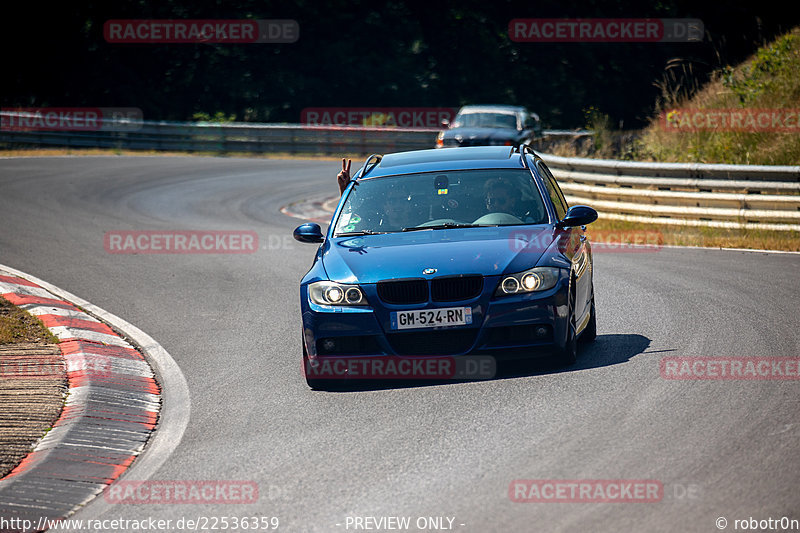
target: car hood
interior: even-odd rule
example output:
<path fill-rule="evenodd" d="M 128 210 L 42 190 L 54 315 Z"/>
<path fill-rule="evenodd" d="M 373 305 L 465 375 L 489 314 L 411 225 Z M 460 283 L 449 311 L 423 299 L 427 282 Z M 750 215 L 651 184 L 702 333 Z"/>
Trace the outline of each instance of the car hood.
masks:
<path fill-rule="evenodd" d="M 535 266 L 544 252 L 554 240 L 552 226 L 509 226 L 499 227 L 429 230 L 331 239 L 323 245 L 322 261 L 330 280 L 346 283 L 375 283 L 383 279 L 423 277 L 423 269 L 436 268 L 435 276 L 463 274 L 480 274 L 487 276 L 520 271 Z"/>
<path fill-rule="evenodd" d="M 465 128 L 453 128 L 444 131 L 443 139 L 455 139 L 461 142 L 461 140 L 482 139 L 492 139 L 499 140 L 514 139 L 519 133 L 517 130 L 504 128 Z"/>

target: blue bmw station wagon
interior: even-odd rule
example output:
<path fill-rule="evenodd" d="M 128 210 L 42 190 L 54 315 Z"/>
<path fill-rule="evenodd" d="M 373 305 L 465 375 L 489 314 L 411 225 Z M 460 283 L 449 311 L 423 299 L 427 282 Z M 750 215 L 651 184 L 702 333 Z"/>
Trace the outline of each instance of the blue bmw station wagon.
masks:
<path fill-rule="evenodd" d="M 311 268 L 301 281 L 303 363 L 306 370 L 326 359 L 344 357 L 411 357 L 486 355 L 504 359 L 556 356 L 566 365 L 576 361 L 579 340 L 593 340 L 596 335 L 592 251 L 584 235 L 585 226 L 598 218 L 595 210 L 587 206 L 569 207 L 555 179 L 541 158 L 529 148 L 495 146 L 425 150 L 370 156 L 344 190 L 325 236 L 317 223 L 302 224 L 293 233 L 300 242 L 321 243 Z M 305 372 L 310 387 L 326 384 Z"/>

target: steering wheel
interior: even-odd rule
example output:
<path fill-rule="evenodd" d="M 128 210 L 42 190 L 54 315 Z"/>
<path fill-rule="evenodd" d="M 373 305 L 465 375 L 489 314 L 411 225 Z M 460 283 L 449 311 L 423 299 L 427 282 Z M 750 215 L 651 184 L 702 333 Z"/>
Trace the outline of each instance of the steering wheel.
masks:
<path fill-rule="evenodd" d="M 473 224 L 525 224 L 522 220 L 514 216 L 507 213 L 497 212 L 493 212 L 484 215 L 473 221 Z"/>

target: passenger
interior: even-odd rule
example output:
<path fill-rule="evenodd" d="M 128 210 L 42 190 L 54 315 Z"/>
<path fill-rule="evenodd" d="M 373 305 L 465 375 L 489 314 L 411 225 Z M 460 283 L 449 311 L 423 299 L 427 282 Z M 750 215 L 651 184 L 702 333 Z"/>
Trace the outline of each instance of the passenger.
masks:
<path fill-rule="evenodd" d="M 376 213 L 377 218 L 372 221 L 378 227 L 370 229 L 381 231 L 397 231 L 401 230 L 408 225 L 408 218 L 410 214 L 410 197 L 409 193 L 404 186 L 392 186 L 386 193 L 380 203 L 380 212 Z M 347 187 L 351 179 L 350 172 L 351 164 L 351 160 L 342 158 L 342 169 L 337 176 L 337 181 L 341 195 Z"/>
<path fill-rule="evenodd" d="M 409 224 L 409 219 L 411 212 L 410 195 L 404 186 L 397 185 L 390 188 L 384 196 L 382 203 L 382 208 L 378 225 L 381 231 L 399 231 L 408 226 L 414 224 Z"/>

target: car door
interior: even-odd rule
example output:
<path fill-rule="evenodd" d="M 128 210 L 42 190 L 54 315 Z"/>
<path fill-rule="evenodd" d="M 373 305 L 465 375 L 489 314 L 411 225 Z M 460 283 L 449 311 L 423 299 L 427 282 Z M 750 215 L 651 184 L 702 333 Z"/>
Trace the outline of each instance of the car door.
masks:
<path fill-rule="evenodd" d="M 585 230 L 582 226 L 564 229 L 565 246 L 561 248 L 572 263 L 572 270 L 576 284 L 575 288 L 576 316 L 576 321 L 579 327 L 588 316 L 590 309 L 592 286 L 592 261 L 590 248 L 586 241 Z M 556 180 L 543 162 L 539 161 L 537 165 L 559 219 L 563 219 L 569 207 L 567 202 Z"/>

